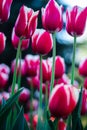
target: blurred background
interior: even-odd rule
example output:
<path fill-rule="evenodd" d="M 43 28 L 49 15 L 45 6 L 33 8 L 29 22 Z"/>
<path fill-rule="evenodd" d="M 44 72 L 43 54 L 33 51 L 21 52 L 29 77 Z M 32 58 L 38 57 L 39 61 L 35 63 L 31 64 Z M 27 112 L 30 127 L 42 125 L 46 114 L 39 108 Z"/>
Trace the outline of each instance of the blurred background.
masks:
<path fill-rule="evenodd" d="M 0 24 L 0 31 L 4 32 L 7 38 L 6 42 L 6 46 L 5 50 L 0 56 L 0 63 L 5 63 L 10 66 L 11 66 L 11 61 L 15 58 L 16 54 L 16 50 L 13 47 L 11 43 L 11 37 L 12 29 L 14 25 L 18 15 L 20 7 L 24 4 L 25 5 L 29 7 L 34 9 L 35 10 L 40 10 L 40 12 L 38 22 L 38 28 L 42 28 L 41 17 L 41 8 L 46 6 L 45 5 L 47 4 L 48 0 L 13 0 L 13 2 L 11 8 L 11 12 L 9 20 L 5 23 L 4 24 Z M 71 7 L 75 5 L 81 6 L 82 8 L 86 6 L 84 5 L 87 5 L 87 0 L 74 0 L 76 1 L 70 0 L 57 0 L 57 2 L 61 5 L 63 5 L 64 9 L 63 17 L 64 21 L 64 25 L 62 31 L 56 34 L 57 46 L 57 55 L 62 55 L 60 56 L 64 57 L 66 65 L 66 72 L 68 73 L 69 70 L 71 66 L 72 61 L 72 57 L 73 41 L 73 37 L 72 37 L 69 35 L 67 33 L 65 29 L 65 24 L 66 19 L 65 14 L 66 8 L 68 8 L 68 6 L 72 6 Z M 78 66 L 79 62 L 84 58 L 87 56 L 87 27 L 86 27 L 84 35 L 78 38 L 77 40 L 78 44 L 77 44 L 76 59 L 76 66 Z M 28 54 L 33 54 L 31 47 L 31 43 L 29 47 L 29 48 L 22 53 L 22 55 L 23 59 L 25 55 Z M 51 55 L 52 51 L 49 55 L 50 57 Z"/>

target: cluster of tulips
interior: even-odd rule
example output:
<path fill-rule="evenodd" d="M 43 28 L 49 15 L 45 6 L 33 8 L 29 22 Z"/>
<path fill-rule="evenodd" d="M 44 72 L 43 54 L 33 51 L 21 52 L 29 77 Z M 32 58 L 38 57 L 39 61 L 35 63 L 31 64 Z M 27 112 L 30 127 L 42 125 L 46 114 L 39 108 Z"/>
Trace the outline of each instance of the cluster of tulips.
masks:
<path fill-rule="evenodd" d="M 78 71 L 81 76 L 85 77 L 83 84 L 81 85 L 74 80 L 75 66 L 76 39 L 77 37 L 83 35 L 87 19 L 87 6 L 83 9 L 75 5 L 72 9 L 66 9 L 66 31 L 74 38 L 73 51 L 72 67 L 71 74 L 71 79 L 64 73 L 66 72 L 64 59 L 60 56 L 56 55 L 56 46 L 55 33 L 61 31 L 63 27 L 63 7 L 58 5 L 58 3 L 54 0 L 49 0 L 45 8 L 42 8 L 42 24 L 44 29 L 37 29 L 39 11 L 34 12 L 34 10 L 23 5 L 20 9 L 17 19 L 13 28 L 12 33 L 11 39 L 13 47 L 17 50 L 16 58 L 12 61 L 11 66 L 11 70 L 6 64 L 0 64 L 0 123 L 0 130 L 13 130 L 17 129 L 26 130 L 68 130 L 84 130 L 81 121 L 81 114 L 84 115 L 87 113 L 87 58 L 80 63 Z M 10 15 L 10 8 L 13 1 L 11 0 L 0 0 L 0 23 L 3 23 L 7 21 Z M 4 52 L 6 41 L 6 37 L 4 33 L 0 32 L 0 53 Z M 28 49 L 30 41 L 31 45 L 33 51 L 36 55 L 27 54 L 23 60 L 21 56 L 22 51 Z M 9 78 L 9 73 L 13 73 L 13 78 L 12 83 L 8 89 L 8 92 L 3 91 L 6 89 Z M 28 83 L 29 88 L 25 86 L 22 89 L 21 84 L 21 77 L 26 77 L 27 85 Z M 46 55 L 53 49 L 53 56 L 48 58 L 44 59 L 44 55 Z M 87 129 L 86 125 L 85 130 Z"/>

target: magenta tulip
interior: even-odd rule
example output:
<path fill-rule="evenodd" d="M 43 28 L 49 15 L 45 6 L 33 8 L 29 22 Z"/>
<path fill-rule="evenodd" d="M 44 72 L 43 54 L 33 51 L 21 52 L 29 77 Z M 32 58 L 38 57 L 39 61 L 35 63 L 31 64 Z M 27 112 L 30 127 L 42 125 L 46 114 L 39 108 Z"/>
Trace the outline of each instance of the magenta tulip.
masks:
<path fill-rule="evenodd" d="M 4 51 L 5 47 L 5 44 L 6 38 L 4 34 L 5 33 L 0 32 L 0 54 Z"/>
<path fill-rule="evenodd" d="M 12 39 L 11 37 L 13 47 L 16 49 L 18 48 L 20 38 L 15 34 L 15 29 L 13 27 L 12 35 Z M 27 49 L 29 46 L 29 44 L 30 40 L 28 39 L 24 39 L 22 40 L 21 49 L 23 50 Z"/>
<path fill-rule="evenodd" d="M 60 7 L 55 0 L 49 0 L 49 1 L 44 9 L 43 7 L 42 10 L 42 22 L 43 26 L 46 30 L 54 32 L 52 31 L 60 31 L 62 29 L 63 25 L 62 10 L 63 9 L 61 5 Z"/>
<path fill-rule="evenodd" d="M 52 116 L 57 117 L 62 117 L 64 118 L 68 116 L 74 109 L 75 108 L 78 101 L 79 96 L 79 92 L 77 88 L 71 85 L 67 85 L 61 84 L 60 85 L 56 85 L 53 89 L 49 99 L 49 109 L 52 115 Z"/>
<path fill-rule="evenodd" d="M 72 36 L 81 36 L 83 34 L 85 27 L 86 23 L 87 11 L 87 7 L 83 9 L 79 8 L 81 7 L 75 6 L 71 9 L 73 10 L 68 10 L 67 8 L 66 15 L 66 29 L 68 33 Z"/>
<path fill-rule="evenodd" d="M 83 60 L 82 60 L 79 66 L 79 74 L 83 76 L 87 76 L 87 58 Z"/>
<path fill-rule="evenodd" d="M 34 52 L 40 54 L 44 55 L 49 53 L 51 51 L 53 44 L 52 35 L 48 32 L 42 29 L 37 29 L 33 35 L 32 38 L 32 48 Z"/>
<path fill-rule="evenodd" d="M 10 15 L 10 8 L 13 0 L 0 0 L 0 22 L 6 22 L 8 19 Z"/>
<path fill-rule="evenodd" d="M 30 8 L 27 7 L 23 5 L 20 9 L 20 11 L 17 19 L 15 25 L 15 32 L 18 37 L 22 37 L 21 36 L 26 38 L 30 38 L 33 34 L 37 26 L 37 19 L 39 12 L 40 11 L 35 12 Z"/>
<path fill-rule="evenodd" d="M 84 80 L 84 88 L 87 89 L 87 76 Z"/>

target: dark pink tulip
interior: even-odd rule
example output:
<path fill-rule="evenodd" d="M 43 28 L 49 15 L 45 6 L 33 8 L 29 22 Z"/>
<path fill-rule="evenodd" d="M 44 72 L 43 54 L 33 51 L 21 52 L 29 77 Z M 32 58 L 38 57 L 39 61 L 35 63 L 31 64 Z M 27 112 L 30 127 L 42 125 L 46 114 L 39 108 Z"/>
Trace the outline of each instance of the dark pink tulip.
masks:
<path fill-rule="evenodd" d="M 32 38 L 32 48 L 35 53 L 38 53 L 43 55 L 47 54 L 51 51 L 53 44 L 52 35 L 48 32 L 43 29 L 37 29 L 33 35 Z"/>
<path fill-rule="evenodd" d="M 82 60 L 79 66 L 79 69 L 78 70 L 80 75 L 85 76 L 87 76 L 87 58 L 83 60 Z"/>
<path fill-rule="evenodd" d="M 72 112 L 76 106 L 76 105 L 78 101 L 79 96 L 79 92 L 77 88 L 71 85 L 67 85 L 61 84 L 60 85 L 56 85 L 53 89 L 49 99 L 49 109 L 52 115 L 52 116 L 57 117 L 61 117 L 65 118 L 66 117 L 71 113 L 72 113 Z"/>
<path fill-rule="evenodd" d="M 0 32 L 0 54 L 4 51 L 5 47 L 5 44 L 6 38 L 4 34 L 5 33 Z"/>
<path fill-rule="evenodd" d="M 63 73 L 64 75 L 65 69 L 65 63 L 63 58 L 59 56 L 56 56 L 55 61 L 55 78 L 59 78 L 62 77 Z"/>
<path fill-rule="evenodd" d="M 27 123 L 30 121 L 30 118 L 28 113 L 24 113 L 24 117 Z"/>
<path fill-rule="evenodd" d="M 21 93 L 20 92 L 19 99 L 19 103 L 24 104 L 26 104 L 28 101 L 30 97 L 30 91 L 26 88 L 25 87 Z"/>
<path fill-rule="evenodd" d="M 58 129 L 56 130 L 66 130 L 66 123 L 62 120 L 64 119 L 60 119 L 58 122 Z"/>
<path fill-rule="evenodd" d="M 39 56 L 37 55 L 38 56 L 34 55 L 36 56 L 30 55 L 26 55 L 25 60 L 26 64 L 27 74 L 28 76 L 32 77 L 37 75 L 37 69 L 39 62 Z"/>
<path fill-rule="evenodd" d="M 20 71 L 21 72 L 21 76 L 24 76 L 26 73 L 26 64 L 24 60 L 22 58 L 21 61 L 21 69 L 20 66 L 20 60 L 18 60 L 17 73 L 17 75 Z M 13 74 L 14 73 L 16 62 L 15 58 L 12 62 L 11 66 L 11 70 Z"/>
<path fill-rule="evenodd" d="M 15 32 L 18 37 L 21 37 L 22 36 L 26 38 L 30 38 L 33 34 L 37 26 L 37 19 L 39 12 L 40 11 L 35 12 L 30 8 L 27 7 L 23 5 L 20 9 L 20 11 L 17 19 L 15 25 Z"/>
<path fill-rule="evenodd" d="M 60 84 L 62 83 L 67 84 L 69 83 L 69 79 L 67 75 L 65 74 L 63 74 L 61 78 L 59 78 L 57 83 Z"/>
<path fill-rule="evenodd" d="M 13 0 L 0 0 L 0 22 L 6 22 L 8 19 L 10 15 L 10 8 Z"/>
<path fill-rule="evenodd" d="M 84 115 L 87 113 L 87 89 L 85 89 L 83 90 L 82 101 L 81 114 Z"/>
<path fill-rule="evenodd" d="M 62 29 L 63 25 L 62 10 L 63 9 L 61 5 L 60 7 L 55 0 L 49 0 L 49 1 L 44 9 L 43 7 L 42 10 L 42 22 L 43 26 L 46 30 L 54 32 L 52 31 L 60 31 Z"/>
<path fill-rule="evenodd" d="M 75 6 L 71 9 L 73 10 L 68 10 L 67 8 L 66 15 L 66 29 L 68 33 L 72 36 L 76 36 L 74 35 L 78 36 L 81 36 L 83 34 L 85 27 L 86 23 L 87 11 L 87 7 L 83 9 L 79 8 L 81 7 Z"/>
<path fill-rule="evenodd" d="M 84 80 L 84 88 L 87 89 L 87 76 Z"/>
<path fill-rule="evenodd" d="M 12 33 L 12 39 L 11 37 L 12 43 L 12 44 L 15 49 L 18 48 L 19 41 L 20 39 L 15 33 L 14 27 Z M 22 40 L 21 49 L 23 50 L 27 49 L 29 46 L 29 44 L 30 40 L 28 39 L 24 39 Z"/>

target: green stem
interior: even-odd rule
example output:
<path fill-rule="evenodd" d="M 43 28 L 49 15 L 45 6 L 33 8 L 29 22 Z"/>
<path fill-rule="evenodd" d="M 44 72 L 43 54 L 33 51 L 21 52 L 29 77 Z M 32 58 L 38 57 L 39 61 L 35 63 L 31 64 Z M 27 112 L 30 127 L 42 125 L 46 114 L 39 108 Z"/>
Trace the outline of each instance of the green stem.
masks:
<path fill-rule="evenodd" d="M 73 86 L 74 82 L 74 78 L 75 68 L 75 59 L 76 47 L 76 36 L 75 34 L 74 39 L 73 49 L 73 53 L 72 66 L 71 79 L 71 83 Z"/>
<path fill-rule="evenodd" d="M 18 80 L 18 89 L 19 89 L 21 85 L 21 56 L 22 58 L 21 54 L 21 50 L 20 49 L 19 61 L 19 65 L 20 67 L 19 67 Z"/>
<path fill-rule="evenodd" d="M 18 60 L 20 55 L 20 51 L 22 42 L 22 38 L 20 38 L 20 39 L 17 51 L 16 58 L 16 63 L 14 72 L 13 76 L 12 89 L 11 96 L 14 95 L 14 90 L 17 77 L 16 75 L 17 73 L 17 68 Z"/>
<path fill-rule="evenodd" d="M 46 87 L 45 100 L 45 120 L 47 115 L 48 102 L 48 83 L 46 83 Z"/>
<path fill-rule="evenodd" d="M 56 43 L 55 32 L 53 35 L 53 57 L 52 70 L 51 82 L 50 93 L 52 91 L 54 83 L 55 73 L 55 62 L 56 50 Z"/>

